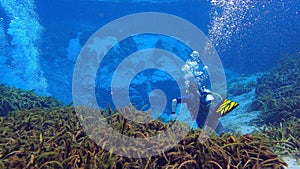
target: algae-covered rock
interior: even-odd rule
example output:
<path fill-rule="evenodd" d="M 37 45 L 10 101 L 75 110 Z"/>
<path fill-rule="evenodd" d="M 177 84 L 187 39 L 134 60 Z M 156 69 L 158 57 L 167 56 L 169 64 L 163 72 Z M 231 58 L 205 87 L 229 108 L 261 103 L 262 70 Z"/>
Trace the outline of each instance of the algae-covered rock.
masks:
<path fill-rule="evenodd" d="M 262 112 L 259 118 L 261 122 L 266 124 L 271 123 L 276 123 L 278 124 L 284 120 L 282 119 L 287 119 L 291 117 L 296 117 L 300 118 L 300 57 L 294 58 L 286 58 L 280 61 L 273 71 L 264 75 L 257 80 L 256 95 L 256 101 L 252 105 L 252 110 L 258 110 L 262 111 Z"/>
<path fill-rule="evenodd" d="M 256 86 L 256 80 L 257 76 L 261 76 L 260 75 L 256 75 L 255 78 L 251 77 L 244 76 L 239 78 L 230 80 L 229 83 L 230 84 L 228 88 L 228 91 L 229 95 L 233 96 L 237 96 L 251 92 Z"/>
<path fill-rule="evenodd" d="M 0 85 L 0 116 L 4 116 L 5 115 L 9 112 L 11 112 L 15 110 L 29 109 L 38 108 L 42 108 L 61 107 L 62 103 L 51 97 L 43 97 L 39 96 L 32 91 L 28 91 L 12 87 L 8 87 L 4 85 Z"/>

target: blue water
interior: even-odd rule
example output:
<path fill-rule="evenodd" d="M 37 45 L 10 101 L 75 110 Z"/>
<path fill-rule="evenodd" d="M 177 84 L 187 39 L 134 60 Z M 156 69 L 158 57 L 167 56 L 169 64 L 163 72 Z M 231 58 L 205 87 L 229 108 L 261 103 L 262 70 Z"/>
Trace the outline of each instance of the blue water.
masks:
<path fill-rule="evenodd" d="M 222 1 L 218 4 L 204 0 L 189 0 L 146 2 L 122 1 L 116 2 L 89 0 L 61 0 L 57 1 L 45 0 L 34 1 L 30 0 L 0 0 L 1 29 L 0 36 L 2 42 L 0 48 L 0 70 L 1 74 L 0 82 L 8 85 L 26 89 L 34 89 L 39 94 L 52 96 L 67 104 L 72 102 L 72 79 L 75 63 L 81 48 L 93 33 L 106 24 L 123 16 L 141 12 L 159 12 L 171 14 L 183 18 L 197 26 L 211 40 L 219 55 L 226 72 L 234 72 L 238 74 L 250 74 L 270 70 L 279 58 L 295 55 L 300 51 L 300 4 L 298 0 L 274 1 L 249 1 L 233 0 L 233 5 L 228 1 Z M 137 106 L 141 107 L 150 102 L 146 99 L 151 90 L 160 87 L 159 83 L 155 83 L 149 87 L 135 89 L 138 94 L 131 97 L 133 102 L 138 102 Z M 96 88 L 97 101 L 102 107 L 111 102 L 110 91 L 100 84 Z M 171 52 L 177 51 L 177 54 L 182 54 L 181 58 L 186 58 L 192 50 L 179 43 Z M 120 57 L 108 56 L 107 64 L 118 61 L 137 49 L 119 52 Z M 161 86 L 167 95 L 168 102 L 178 94 L 178 90 L 171 87 Z M 123 44 L 123 49 L 129 49 L 134 45 L 138 46 L 134 41 Z M 174 85 L 172 78 L 165 74 L 166 79 L 170 80 L 167 84 Z M 134 93 L 135 87 L 132 83 L 130 92 Z M 170 42 L 175 40 L 171 38 L 165 42 Z M 101 72 L 104 65 L 97 72 Z M 149 46 L 154 45 L 149 41 Z M 145 85 L 150 83 L 145 80 Z M 154 71 L 147 73 L 151 75 Z M 169 29 L 176 29 L 175 26 Z"/>
<path fill-rule="evenodd" d="M 115 72 L 111 70 L 115 70 L 118 68 L 118 64 L 128 57 L 132 53 L 150 48 L 162 49 L 173 53 L 177 56 L 184 60 L 188 59 L 189 55 L 193 50 L 183 43 L 171 37 L 166 36 L 164 35 L 152 34 L 144 34 L 134 35 L 118 43 L 118 46 L 113 47 L 106 55 L 102 61 L 97 72 L 96 81 L 96 89 L 97 103 L 102 107 L 106 107 L 108 100 L 111 104 L 113 101 L 111 94 L 112 92 L 111 87 L 107 84 L 111 84 L 114 73 Z M 158 69 L 152 68 L 154 69 L 146 69 L 140 72 L 137 72 L 135 76 L 131 81 L 131 83 L 129 86 L 129 97 L 133 105 L 139 109 L 144 108 L 143 110 L 148 110 L 150 107 L 150 103 L 148 98 L 151 92 L 156 89 L 160 89 L 164 91 L 168 97 L 167 98 L 167 110 L 170 111 L 170 104 L 172 99 L 180 96 L 179 86 L 176 84 L 176 80 L 168 73 Z M 159 74 L 164 80 L 160 82 L 156 74 Z M 138 41 L 140 43 L 134 43 Z M 135 58 L 138 60 L 141 58 Z"/>

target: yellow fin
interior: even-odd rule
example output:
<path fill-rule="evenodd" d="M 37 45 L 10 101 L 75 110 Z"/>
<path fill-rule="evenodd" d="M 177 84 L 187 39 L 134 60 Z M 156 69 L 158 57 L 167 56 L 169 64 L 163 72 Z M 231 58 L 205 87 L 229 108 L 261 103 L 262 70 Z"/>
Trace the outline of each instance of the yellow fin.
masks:
<path fill-rule="evenodd" d="M 236 102 L 232 101 L 228 99 L 225 99 L 219 106 L 217 110 L 216 111 L 216 112 L 221 114 L 223 116 L 227 114 L 236 108 L 239 104 Z"/>

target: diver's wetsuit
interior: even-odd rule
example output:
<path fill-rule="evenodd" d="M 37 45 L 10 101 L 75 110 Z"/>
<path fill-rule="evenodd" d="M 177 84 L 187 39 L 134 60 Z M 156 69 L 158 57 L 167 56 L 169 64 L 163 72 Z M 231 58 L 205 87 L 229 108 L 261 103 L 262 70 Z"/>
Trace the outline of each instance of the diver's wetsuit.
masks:
<path fill-rule="evenodd" d="M 198 100 L 196 100 L 199 104 L 198 112 L 195 119 L 196 119 L 196 122 L 199 128 L 203 128 L 205 124 L 210 108 L 210 107 L 214 105 L 211 105 L 211 101 L 205 101 L 205 97 L 203 97 L 199 94 Z M 190 111 L 192 111 L 191 109 L 193 106 L 195 102 L 194 97 L 193 99 L 192 94 L 191 94 L 176 98 L 177 102 L 177 104 L 182 103 L 186 103 Z M 220 121 L 215 129 L 217 133 L 220 133 L 223 127 Z M 213 119 L 210 120 L 219 120 L 217 116 Z M 212 107 L 213 109 L 215 108 L 213 107 Z"/>

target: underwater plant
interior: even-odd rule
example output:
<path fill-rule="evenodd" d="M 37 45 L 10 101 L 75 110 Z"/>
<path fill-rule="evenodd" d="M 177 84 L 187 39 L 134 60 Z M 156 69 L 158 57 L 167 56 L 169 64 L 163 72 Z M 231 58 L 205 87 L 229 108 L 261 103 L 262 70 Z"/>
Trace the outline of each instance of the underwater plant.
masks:
<path fill-rule="evenodd" d="M 260 78 L 258 78 L 255 92 L 256 94 L 256 100 L 251 106 L 251 110 L 260 110 L 261 112 L 259 119 L 259 123 L 266 124 L 272 124 L 276 123 L 277 125 L 285 119 L 285 120 L 289 118 L 294 117 L 300 118 L 300 70 L 300 57 L 294 57 L 292 58 L 286 58 L 279 61 L 279 62 L 271 72 L 264 75 Z"/>
<path fill-rule="evenodd" d="M 0 85 L 0 116 L 3 116 L 10 112 L 17 110 L 27 109 L 40 108 L 41 108 L 61 107 L 62 103 L 51 97 L 47 96 L 43 97 L 39 96 L 32 91 L 28 91 L 12 87 L 8 87 L 4 85 Z"/>
<path fill-rule="evenodd" d="M 166 124 L 158 120 L 154 120 L 150 118 L 150 114 L 136 110 L 133 106 L 123 108 L 118 110 L 113 110 L 109 104 L 107 110 L 103 109 L 96 109 L 89 107 L 63 107 L 61 103 L 50 97 L 41 97 L 29 91 L 6 87 L 1 84 L 1 110 L 5 110 L 6 116 L 0 117 L 0 168 L 121 168 L 282 168 L 287 165 L 275 152 L 286 150 L 296 155 L 299 150 L 299 121 L 291 123 L 281 128 L 269 128 L 261 133 L 257 133 L 244 135 L 236 134 L 224 134 L 220 136 L 214 135 L 202 142 L 201 137 L 205 131 L 200 129 L 196 130 L 192 130 L 180 141 L 171 148 L 163 152 L 155 153 L 159 155 L 151 156 L 148 151 L 139 151 L 141 158 L 129 158 L 113 153 L 112 149 L 107 150 L 104 148 L 111 144 L 117 144 L 94 139 L 93 136 L 87 135 L 85 130 L 103 138 L 108 135 L 113 134 L 107 128 L 99 126 L 98 123 L 104 121 L 114 129 L 115 131 L 132 138 L 143 138 L 146 140 L 151 137 L 159 135 L 174 125 L 178 125 L 181 127 L 188 127 L 184 124 L 171 122 Z M 124 145 L 114 147 L 119 151 L 128 151 L 129 155 L 138 146 L 142 146 L 140 142 L 135 142 L 134 145 L 124 142 Z M 169 142 L 156 142 L 163 149 Z M 101 119 L 97 118 L 99 114 L 103 115 Z M 124 117 L 123 114 L 129 114 L 129 117 Z M 164 140 L 173 140 L 167 138 Z"/>
<path fill-rule="evenodd" d="M 117 154 L 113 154 L 111 149 L 108 151 L 104 149 L 106 143 L 100 144 L 95 142 L 85 134 L 80 122 L 85 118 L 86 122 L 90 124 L 95 124 L 100 120 L 92 118 L 94 113 L 100 113 L 104 116 L 104 120 L 117 131 L 125 135 L 132 137 L 149 138 L 160 133 L 170 127 L 172 123 L 165 124 L 157 120 L 152 120 L 145 123 L 135 123 L 130 120 L 125 119 L 119 112 L 112 110 L 96 110 L 86 107 L 75 108 L 85 115 L 83 116 L 78 115 L 72 107 L 66 107 L 62 108 L 49 108 L 45 109 L 37 108 L 29 110 L 18 110 L 10 113 L 4 117 L 0 117 L 0 168 L 109 168 L 216 168 L 281 168 L 288 165 L 274 153 L 270 147 L 276 143 L 272 142 L 263 135 L 242 135 L 224 134 L 220 136 L 213 135 L 202 143 L 199 138 L 204 130 L 191 130 L 188 135 L 172 148 L 155 156 L 151 156 L 144 158 L 133 158 L 123 157 Z M 95 128 L 91 128 L 93 133 L 102 135 L 111 134 L 108 130 Z M 131 107 L 120 110 L 123 111 L 136 111 Z M 133 145 L 126 145 L 130 148 Z M 122 149 L 122 146 L 116 148 Z"/>
<path fill-rule="evenodd" d="M 276 153 L 282 156 L 291 156 L 295 158 L 298 162 L 299 165 L 300 163 L 300 119 L 296 118 L 291 118 L 290 120 L 282 122 L 277 126 L 271 125 L 265 126 L 260 132 L 262 133 L 272 141 L 276 142 L 276 143 L 272 148 Z"/>

